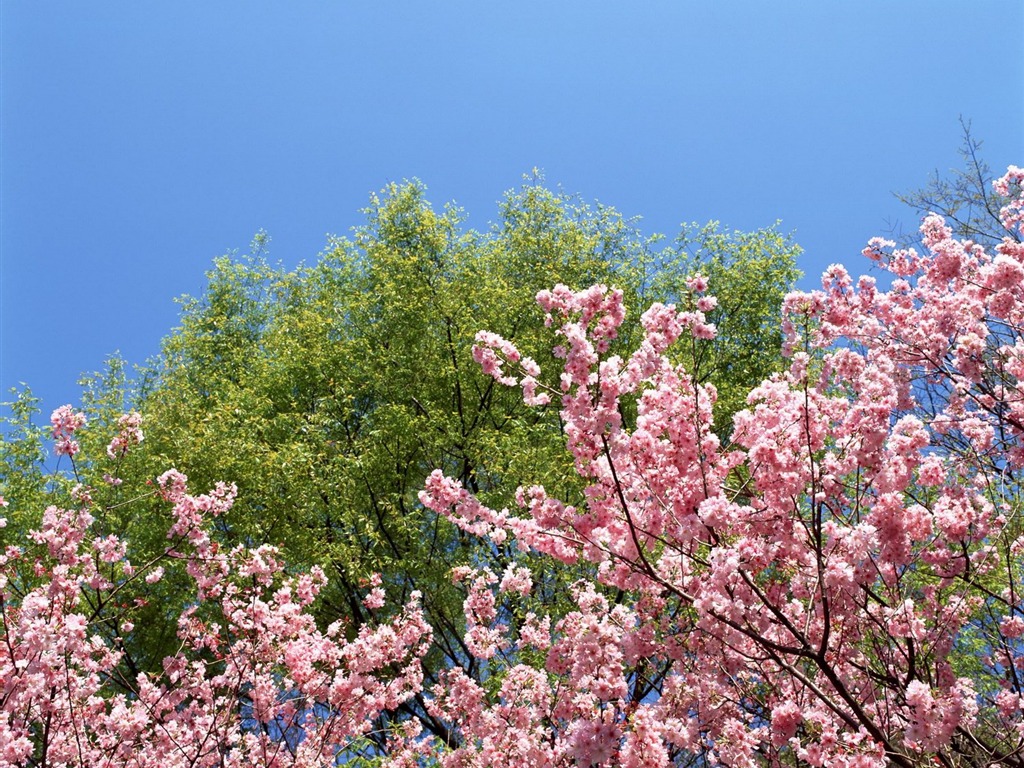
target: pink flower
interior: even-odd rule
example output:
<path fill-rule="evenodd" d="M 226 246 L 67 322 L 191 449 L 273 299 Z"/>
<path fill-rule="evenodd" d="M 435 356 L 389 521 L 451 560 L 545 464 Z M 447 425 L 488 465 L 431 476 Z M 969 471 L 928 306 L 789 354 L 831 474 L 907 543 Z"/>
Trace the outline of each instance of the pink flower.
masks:
<path fill-rule="evenodd" d="M 708 279 L 700 275 L 696 275 L 687 279 L 686 282 L 687 288 L 694 293 L 701 293 L 707 290 L 708 286 Z"/>
<path fill-rule="evenodd" d="M 363 603 L 367 608 L 376 609 L 383 607 L 386 601 L 386 597 L 384 589 L 380 587 L 373 587 L 370 591 L 363 599 Z"/>
<path fill-rule="evenodd" d="M 141 443 L 143 439 L 143 433 L 141 429 L 141 415 L 133 412 L 121 416 L 118 421 L 119 431 L 107 447 L 107 454 L 112 459 L 122 458 L 128 451 L 130 447 Z"/>
<path fill-rule="evenodd" d="M 1000 631 L 1003 636 L 1009 638 L 1018 638 L 1024 635 L 1024 619 L 1020 616 L 1014 615 L 1003 619 L 1000 624 Z"/>
<path fill-rule="evenodd" d="M 84 414 L 80 412 L 75 413 L 70 405 L 64 405 L 54 410 L 51 415 L 52 434 L 55 439 L 69 436 L 86 423 L 86 418 Z"/>

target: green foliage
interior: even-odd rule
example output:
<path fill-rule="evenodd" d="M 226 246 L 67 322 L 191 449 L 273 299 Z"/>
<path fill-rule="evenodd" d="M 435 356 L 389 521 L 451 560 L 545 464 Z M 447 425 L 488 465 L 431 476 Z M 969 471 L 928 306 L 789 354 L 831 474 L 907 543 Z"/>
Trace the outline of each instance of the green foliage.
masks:
<path fill-rule="evenodd" d="M 6 539 L 15 540 L 12 532 L 25 530 L 25 522 L 38 518 L 39 511 L 47 504 L 45 464 L 46 456 L 44 448 L 45 430 L 35 424 L 39 411 L 39 399 L 32 395 L 31 390 L 27 388 L 11 390 L 12 400 L 3 404 L 6 413 L 2 425 L 2 441 L 0 445 L 0 493 L 9 505 L 0 515 L 6 518 L 8 530 L 0 529 L 0 544 L 6 543 Z"/>
<path fill-rule="evenodd" d="M 710 222 L 702 226 L 695 223 L 683 226 L 674 249 L 661 254 L 654 265 L 646 294 L 641 300 L 642 305 L 655 301 L 679 302 L 685 294 L 685 278 L 698 272 L 708 279 L 710 294 L 718 298 L 718 306 L 706 315 L 718 330 L 715 340 L 682 340 L 669 351 L 700 384 L 713 383 L 718 391 L 716 422 L 719 433 L 726 436 L 731 429 L 731 416 L 746 406 L 749 390 L 777 368 L 782 339 L 779 311 L 782 298 L 800 276 L 794 264 L 800 249 L 773 227 L 748 233 L 723 231 L 719 222 Z"/>
<path fill-rule="evenodd" d="M 634 336 L 639 314 L 652 300 L 677 300 L 686 278 L 698 272 L 710 278 L 720 339 L 682 347 L 679 360 L 702 381 L 716 384 L 726 416 L 743 406 L 743 394 L 780 364 L 777 312 L 783 296 L 795 279 L 796 246 L 773 229 L 750 233 L 725 233 L 716 224 L 686 228 L 674 247 L 658 249 L 659 238 L 645 238 L 610 207 L 592 207 L 546 188 L 535 177 L 503 199 L 499 222 L 483 233 L 468 229 L 458 208 L 433 209 L 420 183 L 393 184 L 371 199 L 365 222 L 350 238 L 333 238 L 316 263 L 288 270 L 266 261 L 266 235 L 258 235 L 248 256 L 215 260 L 204 296 L 182 300 L 182 319 L 132 399 L 118 364 L 86 387 L 92 440 L 109 441 L 127 396 L 144 415 L 145 442 L 126 458 L 124 477 L 152 477 L 172 466 L 187 474 L 193 487 L 210 487 L 219 479 L 238 483 L 239 497 L 218 531 L 223 544 L 272 542 L 297 568 L 319 563 L 331 578 L 319 607 L 324 623 L 344 615 L 354 633 L 373 613 L 361 603 L 369 574 L 380 571 L 393 601 L 420 590 L 437 639 L 427 675 L 457 663 L 483 675 L 461 644 L 463 594 L 451 581 L 451 568 L 469 562 L 500 572 L 522 553 L 475 542 L 420 506 L 417 495 L 427 474 L 439 467 L 493 506 L 509 505 L 518 484 L 544 483 L 552 493 L 573 498 L 579 482 L 566 449 L 557 407 L 525 408 L 520 394 L 482 375 L 470 354 L 476 331 L 485 328 L 507 337 L 549 372 L 558 370 L 534 295 L 561 282 L 576 290 L 598 282 L 622 287 L 633 316 L 624 336 Z M 102 483 L 102 475 L 120 469 L 99 463 L 84 480 L 107 495 L 108 525 L 132 541 L 136 551 L 160 551 L 166 524 L 155 506 L 120 504 L 150 489 Z M 129 662 L 141 669 L 155 664 L 174 642 L 175 579 L 170 575 L 142 611 L 153 627 L 153 647 L 129 649 Z M 583 574 L 567 568 L 537 586 L 537 599 L 566 600 L 566 586 Z M 18 467 L 33 465 L 27 447 L 22 447 Z M 427 714 L 414 703 L 409 709 L 435 728 Z M 97 441 L 89 455 L 104 453 Z M 718 426 L 727 435 L 730 418 Z"/>

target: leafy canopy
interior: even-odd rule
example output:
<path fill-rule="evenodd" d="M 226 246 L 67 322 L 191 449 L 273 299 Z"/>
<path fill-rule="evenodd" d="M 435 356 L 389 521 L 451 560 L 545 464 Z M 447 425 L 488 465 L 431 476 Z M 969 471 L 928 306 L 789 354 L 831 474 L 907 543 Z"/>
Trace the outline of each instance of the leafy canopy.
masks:
<path fill-rule="evenodd" d="M 510 504 L 515 486 L 538 482 L 566 496 L 582 491 L 557 408 L 528 409 L 519 395 L 481 375 L 470 350 L 482 327 L 499 333 L 549 369 L 556 362 L 534 297 L 559 282 L 579 289 L 595 283 L 619 286 L 631 308 L 659 300 L 688 302 L 687 279 L 699 273 L 714 281 L 718 303 L 707 315 L 719 330 L 715 339 L 692 339 L 671 352 L 703 383 L 718 387 L 723 435 L 750 388 L 781 365 L 778 308 L 795 279 L 797 247 L 772 227 L 752 233 L 726 232 L 716 223 L 685 226 L 674 244 L 643 235 L 615 211 L 549 190 L 535 177 L 504 197 L 498 222 L 484 233 L 468 229 L 460 209 L 434 209 L 419 182 L 391 185 L 371 198 L 364 222 L 350 237 L 332 238 L 316 262 L 289 271 L 268 261 L 266 235 L 257 236 L 247 257 L 216 259 L 203 296 L 183 299 L 181 325 L 165 340 L 160 358 L 142 374 L 138 394 L 129 394 L 120 364 L 88 382 L 83 407 L 89 422 L 78 432 L 87 456 L 102 456 L 117 419 L 130 406 L 143 414 L 147 440 L 112 466 L 79 461 L 76 480 L 96 489 L 97 502 L 109 507 L 100 523 L 104 530 L 126 536 L 144 556 L 155 557 L 166 548 L 164 513 L 143 482 L 174 466 L 200 488 L 230 477 L 239 490 L 230 514 L 216 520 L 213 534 L 223 546 L 273 544 L 294 568 L 323 567 L 329 579 L 315 610 L 322 627 L 344 616 L 352 634 L 374 615 L 362 601 L 370 575 L 378 572 L 400 600 L 419 590 L 436 641 L 426 661 L 428 680 L 455 666 L 482 680 L 490 673 L 462 641 L 464 587 L 452 583 L 452 570 L 471 562 L 502 573 L 509 564 L 531 559 L 513 546 L 478 541 L 419 503 L 424 478 L 437 467 L 497 507 Z M 139 669 L 155 669 L 176 647 L 174 615 L 188 589 L 187 581 L 171 572 L 142 595 L 135 621 L 153 628 L 145 637 L 133 635 L 124 664 Z M 28 494 L 24 484 L 46 485 L 35 470 L 33 434 L 7 459 L 4 489 L 20 509 L 40 509 L 46 494 Z M 566 606 L 569 585 L 593 570 L 584 565 L 551 569 L 538 584 L 538 599 Z M 451 735 L 417 700 L 402 705 L 442 739 Z M 616 349 L 639 342 L 643 333 L 634 316 L 623 327 Z M 625 398 L 622 412 L 635 419 L 636 403 Z M 112 487 L 102 477 L 112 473 L 124 481 Z"/>

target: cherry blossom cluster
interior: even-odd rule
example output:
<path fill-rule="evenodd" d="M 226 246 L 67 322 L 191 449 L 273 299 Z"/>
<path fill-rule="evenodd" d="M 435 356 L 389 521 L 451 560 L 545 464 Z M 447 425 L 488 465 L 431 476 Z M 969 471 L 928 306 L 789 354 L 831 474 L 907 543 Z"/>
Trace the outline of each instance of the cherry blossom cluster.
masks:
<path fill-rule="evenodd" d="M 790 294 L 783 307 L 787 369 L 753 389 L 724 446 L 713 428 L 714 387 L 698 385 L 662 353 L 682 335 L 713 336 L 703 314 L 715 306 L 703 278 L 693 279 L 694 309 L 655 305 L 642 318 L 645 337 L 627 359 L 608 353 L 624 317 L 621 293 L 598 286 L 577 293 L 562 285 L 537 297 L 561 341 L 555 352 L 565 362 L 557 382 L 543 391 L 559 401 L 569 449 L 587 486 L 581 500 L 558 500 L 538 486 L 519 489 L 517 511 L 491 509 L 438 471 L 429 478 L 420 500 L 469 532 L 597 569 L 597 582 L 576 587 L 577 610 L 555 621 L 530 614 L 515 633 L 494 606 L 515 596 L 491 573 L 476 574 L 466 606 L 476 654 L 507 664 L 497 696 L 457 671 L 435 689 L 436 716 L 461 728 L 461 745 L 440 758 L 444 765 L 669 765 L 681 758 L 740 766 L 802 762 L 812 765 L 1024 765 L 1024 532 L 1020 480 L 1024 465 L 1024 246 L 1009 236 L 991 254 L 973 242 L 957 240 L 941 218 L 929 215 L 922 224 L 923 253 L 874 239 L 864 253 L 892 276 L 886 291 L 871 276 L 854 281 L 841 265 L 828 268 L 820 291 Z M 508 386 L 529 379 L 532 405 L 542 374 L 507 339 L 481 334 L 483 370 Z M 1012 167 L 995 189 L 1009 199 L 1002 216 L 1008 230 L 1024 224 L 1024 171 Z M 634 424 L 625 424 L 623 400 L 637 404 Z M 545 652 L 542 666 L 522 664 L 532 650 Z"/>
<path fill-rule="evenodd" d="M 275 547 L 222 549 L 210 538 L 209 518 L 229 512 L 237 489 L 222 483 L 208 494 L 192 495 L 183 474 L 171 469 L 159 478 L 157 494 L 171 506 L 171 524 L 165 554 L 143 564 L 130 563 L 127 543 L 114 534 L 92 535 L 97 510 L 86 494 L 77 509 L 47 508 L 23 547 L 9 546 L 0 557 L 0 766 L 68 765 L 87 766 L 327 766 L 372 726 L 383 712 L 392 711 L 422 689 L 421 659 L 432 636 L 414 593 L 405 608 L 386 622 L 353 630 L 338 623 L 319 631 L 308 610 L 326 580 L 322 570 L 288 576 Z M 122 662 L 132 634 L 146 630 L 131 623 L 131 607 L 119 598 L 141 584 L 152 585 L 183 562 L 196 596 L 178 619 L 179 652 L 164 659 L 161 670 L 131 672 Z M 64 407 L 55 413 L 55 439 L 65 441 L 82 420 Z M 120 423 L 123 430 L 137 430 L 138 420 L 130 415 Z"/>
<path fill-rule="evenodd" d="M 65 405 L 54 410 L 51 416 L 52 436 L 55 442 L 55 452 L 58 456 L 65 455 L 73 458 L 80 450 L 79 443 L 71 436 L 87 422 L 84 413 L 74 411 L 70 405 Z"/>
<path fill-rule="evenodd" d="M 122 458 L 132 447 L 137 445 L 143 441 L 143 432 L 141 428 L 142 418 L 140 414 L 133 412 L 121 416 L 118 420 L 118 432 L 107 447 L 107 454 L 109 458 L 114 459 Z"/>

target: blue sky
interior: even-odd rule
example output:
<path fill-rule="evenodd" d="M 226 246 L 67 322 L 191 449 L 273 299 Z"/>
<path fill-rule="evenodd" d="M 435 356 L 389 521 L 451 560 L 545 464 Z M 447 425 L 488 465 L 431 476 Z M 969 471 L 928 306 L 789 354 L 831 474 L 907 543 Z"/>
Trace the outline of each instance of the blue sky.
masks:
<path fill-rule="evenodd" d="M 481 229 L 497 216 L 496 201 L 534 167 L 542 168 L 549 183 L 642 217 L 644 230 L 674 235 L 680 222 L 716 219 L 731 228 L 752 229 L 780 221 L 804 248 L 805 287 L 832 261 L 862 272 L 861 247 L 893 221 L 914 224 L 890 193 L 922 186 L 931 172 L 956 166 L 961 114 L 970 120 L 993 168 L 1024 163 L 1024 5 L 1017 0 L 862 2 L 523 1 L 407 2 L 35 2 L 3 0 L 0 17 L 0 389 L 27 382 L 49 409 L 77 398 L 76 379 L 117 350 L 132 363 L 151 357 L 177 321 L 176 295 L 200 292 L 212 258 L 246 245 L 261 227 L 272 236 L 270 256 L 290 266 L 315 259 L 329 233 L 345 234 L 359 222 L 370 192 L 401 178 L 420 178 L 437 206 L 454 199 Z"/>

